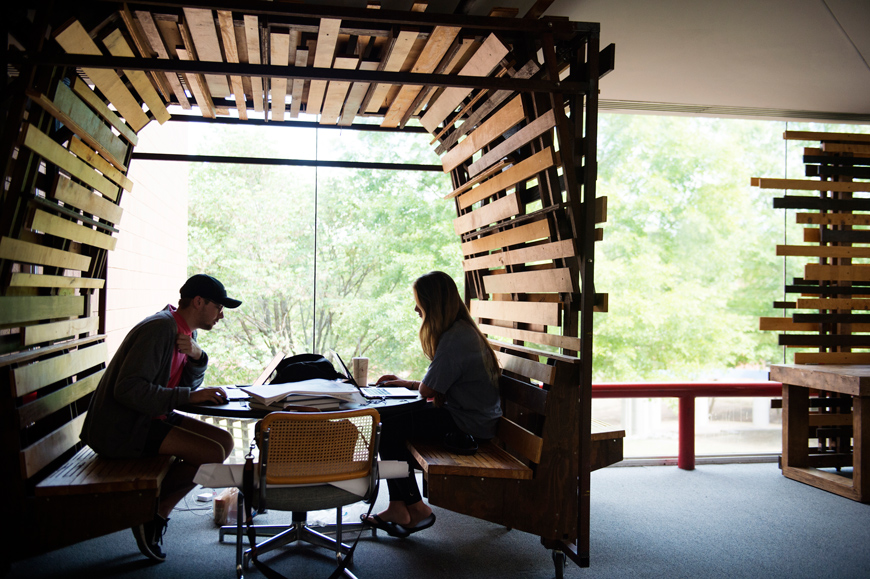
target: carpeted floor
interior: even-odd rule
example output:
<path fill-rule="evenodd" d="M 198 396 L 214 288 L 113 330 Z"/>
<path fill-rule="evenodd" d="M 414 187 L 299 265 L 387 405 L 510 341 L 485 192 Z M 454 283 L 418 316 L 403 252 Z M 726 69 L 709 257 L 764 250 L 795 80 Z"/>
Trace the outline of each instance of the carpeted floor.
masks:
<path fill-rule="evenodd" d="M 702 465 L 692 472 L 669 466 L 610 468 L 592 473 L 591 567 L 582 569 L 569 562 L 563 576 L 570 578 L 642 577 L 647 578 L 862 578 L 870 577 L 870 507 L 784 478 L 774 463 L 758 464 Z M 536 537 L 436 508 L 437 522 L 433 528 L 405 540 L 365 534 L 358 547 L 352 571 L 360 578 L 394 579 L 416 577 L 455 579 L 493 577 L 548 579 L 556 576 L 552 559 Z M 8 578 L 72 577 L 176 578 L 234 577 L 234 543 L 219 543 L 210 508 L 193 500 L 198 490 L 172 516 L 164 547 L 169 556 L 164 563 L 152 564 L 140 555 L 129 530 L 12 564 Z M 293 547 L 273 557 L 274 567 L 290 577 L 328 577 L 334 565 L 327 551 Z M 345 520 L 357 519 L 364 505 L 356 505 L 345 512 Z M 263 523 L 281 522 L 284 513 L 265 514 Z M 327 520 L 328 513 L 312 513 L 314 519 Z M 387 500 L 383 491 L 376 509 Z M 246 576 L 263 577 L 252 569 Z"/>

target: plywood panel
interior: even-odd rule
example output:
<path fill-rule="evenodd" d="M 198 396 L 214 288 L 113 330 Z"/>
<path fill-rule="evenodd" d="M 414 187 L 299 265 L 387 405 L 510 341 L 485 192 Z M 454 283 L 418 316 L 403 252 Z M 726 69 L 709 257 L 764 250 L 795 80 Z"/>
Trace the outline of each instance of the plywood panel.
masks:
<path fill-rule="evenodd" d="M 161 124 L 165 123 L 171 116 L 167 110 L 162 99 L 158 94 L 147 75 L 143 71 L 125 69 L 124 73 L 140 97 L 145 103 L 156 120 Z M 116 29 L 104 39 L 104 44 L 113 56 L 131 58 L 136 57 L 120 31 Z"/>
<path fill-rule="evenodd" d="M 519 196 L 515 194 L 510 194 L 498 200 L 488 204 L 476 210 L 456 218 L 454 221 L 454 229 L 458 235 L 465 233 L 501 220 L 521 214 L 523 209 L 520 203 Z"/>
<path fill-rule="evenodd" d="M 22 341 L 24 346 L 30 346 L 51 341 L 59 340 L 86 333 L 97 332 L 99 328 L 99 317 L 79 318 L 51 323 L 28 326 L 21 328 Z"/>
<path fill-rule="evenodd" d="M 138 101 L 126 87 L 123 82 L 115 71 L 108 69 L 83 68 L 84 72 L 92 81 L 102 94 L 106 96 L 136 133 L 150 121 Z M 79 21 L 73 21 L 56 35 L 55 39 L 66 52 L 72 54 L 101 55 L 101 51 L 90 37 Z"/>
<path fill-rule="evenodd" d="M 461 163 L 495 139 L 501 137 L 506 131 L 525 119 L 525 113 L 523 108 L 522 97 L 518 95 L 484 122 L 455 147 L 442 156 L 442 165 L 445 172 L 450 172 Z"/>
<path fill-rule="evenodd" d="M 102 249 L 114 250 L 117 242 L 116 238 L 99 232 L 89 227 L 77 224 L 67 219 L 40 210 L 36 210 L 33 218 L 32 229 Z"/>
<path fill-rule="evenodd" d="M 560 322 L 560 304 L 553 302 L 522 302 L 500 301 L 470 300 L 470 312 L 473 317 L 478 318 L 535 324 L 558 326 Z"/>
<path fill-rule="evenodd" d="M 68 205 L 117 225 L 120 221 L 124 210 L 118 205 L 100 196 L 95 194 L 68 178 L 59 177 L 53 194 L 54 198 Z"/>
<path fill-rule="evenodd" d="M 61 169 L 80 179 L 110 199 L 117 200 L 119 193 L 119 188 L 110 182 L 88 165 L 72 155 L 69 151 L 30 124 L 25 123 L 23 127 L 25 134 L 24 145 L 42 158 L 56 165 Z"/>
<path fill-rule="evenodd" d="M 465 242 L 461 246 L 463 254 L 466 256 L 525 243 L 549 237 L 549 228 L 547 220 L 543 219 L 531 223 Z"/>
<path fill-rule="evenodd" d="M 126 157 L 128 150 L 127 144 L 112 132 L 111 128 L 63 83 L 59 81 L 55 90 L 53 99 L 33 91 L 27 91 L 28 96 L 38 103 L 43 108 L 91 146 L 97 150 L 120 171 L 126 171 L 126 166 L 123 161 Z"/>
<path fill-rule="evenodd" d="M 483 281 L 485 291 L 489 294 L 545 293 L 572 293 L 577 291 L 572 280 L 571 271 L 567 268 L 557 268 L 559 269 L 540 270 L 484 276 Z"/>
<path fill-rule="evenodd" d="M 12 273 L 10 280 L 9 287 L 43 287 L 67 289 L 81 288 L 92 289 L 101 289 L 105 283 L 102 279 L 54 275 L 50 275 L 23 273 Z"/>
<path fill-rule="evenodd" d="M 576 253 L 573 239 L 565 240 L 507 251 L 493 253 L 489 255 L 464 260 L 463 265 L 464 271 L 473 271 L 482 269 L 503 267 L 511 265 L 517 265 L 536 262 L 574 257 Z"/>
<path fill-rule="evenodd" d="M 85 348 L 79 348 L 63 355 L 15 368 L 13 372 L 13 395 L 19 397 L 75 375 L 79 373 L 106 362 L 108 353 L 106 342 L 101 342 L 95 345 Z"/>
<path fill-rule="evenodd" d="M 187 30 L 193 42 L 195 48 L 197 60 L 212 62 L 223 62 L 219 40 L 213 12 L 208 9 L 190 8 L 183 8 Z M 220 98 L 227 97 L 230 93 L 226 75 L 204 75 L 209 95 Z"/>
<path fill-rule="evenodd" d="M 91 257 L 47 247 L 34 243 L 22 241 L 4 236 L 0 241 L 0 258 L 23 263 L 50 266 L 81 271 L 86 271 L 90 268 Z"/>
<path fill-rule="evenodd" d="M 84 296 L 5 296 L 0 298 L 0 324 L 13 324 L 43 320 L 76 317 L 84 314 Z"/>
<path fill-rule="evenodd" d="M 536 154 L 523 160 L 460 196 L 458 200 L 459 209 L 465 209 L 480 201 L 496 194 L 523 181 L 527 180 L 553 166 L 556 162 L 552 149 L 548 147 Z"/>
<path fill-rule="evenodd" d="M 492 71 L 507 54 L 508 50 L 498 39 L 495 34 L 491 34 L 465 66 L 461 70 L 459 74 L 463 76 L 488 76 Z M 421 123 L 430 133 L 434 133 L 437 127 L 471 91 L 471 89 L 458 87 L 448 87 L 441 95 L 435 103 L 431 104 L 425 115 L 421 119 Z"/>

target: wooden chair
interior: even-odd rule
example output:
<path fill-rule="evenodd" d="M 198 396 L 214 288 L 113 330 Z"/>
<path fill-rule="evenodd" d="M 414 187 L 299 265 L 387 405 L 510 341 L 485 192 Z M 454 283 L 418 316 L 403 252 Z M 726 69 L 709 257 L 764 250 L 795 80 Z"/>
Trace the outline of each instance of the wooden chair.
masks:
<path fill-rule="evenodd" d="M 378 474 L 376 461 L 380 431 L 380 416 L 374 408 L 349 411 L 307 413 L 277 412 L 270 414 L 259 423 L 258 444 L 260 449 L 258 482 L 259 488 L 253 492 L 251 506 L 263 513 L 266 509 L 292 512 L 292 522 L 284 531 L 258 544 L 254 543 L 257 527 L 249 522 L 248 531 L 251 547 L 242 555 L 243 532 L 237 532 L 237 571 L 240 577 L 252 558 L 259 568 L 263 564 L 256 559 L 264 553 L 296 541 L 303 541 L 335 551 L 339 564 L 351 548 L 342 543 L 341 508 L 360 501 L 372 502 L 376 497 Z M 307 526 L 306 512 L 336 508 L 336 538 L 329 537 Z M 345 567 L 343 574 L 354 577 Z M 243 512 L 240 498 L 239 513 Z M 340 486 L 333 484 L 347 481 Z"/>

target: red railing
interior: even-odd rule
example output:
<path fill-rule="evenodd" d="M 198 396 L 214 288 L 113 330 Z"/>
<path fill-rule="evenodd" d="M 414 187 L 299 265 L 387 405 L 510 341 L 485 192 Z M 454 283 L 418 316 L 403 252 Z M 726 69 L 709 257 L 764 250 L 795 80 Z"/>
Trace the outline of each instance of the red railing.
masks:
<path fill-rule="evenodd" d="M 782 383 L 766 381 L 768 382 L 676 382 L 664 383 L 654 382 L 632 383 L 592 383 L 592 398 L 679 398 L 678 412 L 678 465 L 680 469 L 691 470 L 695 468 L 695 397 L 782 397 Z"/>

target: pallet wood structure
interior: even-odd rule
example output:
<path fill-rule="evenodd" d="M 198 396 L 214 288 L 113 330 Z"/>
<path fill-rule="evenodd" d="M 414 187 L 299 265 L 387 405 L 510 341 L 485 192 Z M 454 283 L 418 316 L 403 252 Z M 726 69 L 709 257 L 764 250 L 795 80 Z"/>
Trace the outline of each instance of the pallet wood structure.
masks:
<path fill-rule="evenodd" d="M 397 130 L 424 127 L 453 182 L 446 198 L 456 206 L 455 230 L 462 243 L 466 303 L 498 350 L 507 378 L 546 392 L 548 400 L 559 400 L 545 420 L 561 446 L 550 467 L 561 476 L 553 503 L 568 504 L 564 521 L 541 535 L 543 543 L 584 566 L 589 564 L 589 476 L 591 461 L 591 377 L 593 310 L 606 311 L 606 296 L 594 291 L 594 243 L 601 239 L 607 204 L 595 194 L 598 82 L 613 66 L 613 45 L 600 51 L 597 24 L 539 17 L 550 3 L 539 1 L 524 16 L 507 10 L 486 18 L 428 12 L 422 3 L 407 12 L 275 2 L 191 2 L 129 4 L 104 0 L 4 8 L 10 45 L 0 158 L 6 159 L 0 228 L 0 405 L 3 427 L 3 484 L 5 520 L 26 521 L 35 530 L 57 523 L 63 509 L 35 511 L 36 485 L 60 469 L 79 449 L 78 434 L 87 403 L 107 360 L 104 336 L 106 258 L 121 231 L 120 198 L 134 186 L 126 176 L 140 130 L 149 123 L 171 121 L 171 107 L 212 120 L 262 118 L 275 123 L 315 114 L 319 124 L 361 129 L 372 123 Z M 3 544 L 17 558 L 52 546 L 14 541 Z M 62 542 L 71 543 L 88 538 L 68 525 Z M 534 431 L 534 420 L 517 410 L 515 421 Z M 557 382 L 548 379 L 555 366 L 564 367 Z M 142 516 L 131 516 L 117 524 L 135 525 Z M 541 465 L 525 464 L 540 474 Z"/>
<path fill-rule="evenodd" d="M 867 503 L 870 493 L 860 467 L 867 464 L 867 418 L 867 392 L 864 375 L 870 363 L 870 316 L 863 311 L 870 309 L 870 229 L 870 198 L 863 194 L 870 193 L 870 135 L 863 134 L 786 131 L 784 139 L 817 142 L 818 146 L 803 148 L 806 179 L 775 179 L 753 178 L 752 185 L 765 189 L 785 189 L 795 191 L 774 199 L 774 207 L 795 210 L 797 223 L 804 225 L 803 244 L 777 245 L 778 256 L 807 258 L 802 275 L 784 287 L 787 294 L 799 294 L 795 301 L 776 302 L 776 307 L 796 311 L 789 317 L 761 318 L 760 329 L 780 332 L 779 345 L 816 351 L 796 351 L 793 365 L 771 366 L 771 380 L 783 382 L 783 475 Z M 852 467 L 852 480 L 818 469 Z"/>

